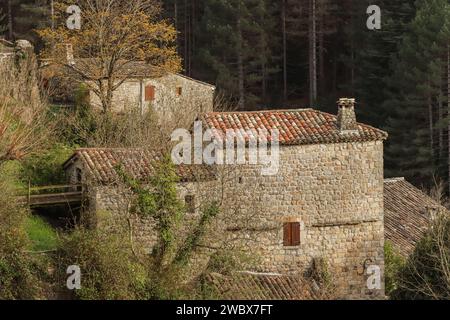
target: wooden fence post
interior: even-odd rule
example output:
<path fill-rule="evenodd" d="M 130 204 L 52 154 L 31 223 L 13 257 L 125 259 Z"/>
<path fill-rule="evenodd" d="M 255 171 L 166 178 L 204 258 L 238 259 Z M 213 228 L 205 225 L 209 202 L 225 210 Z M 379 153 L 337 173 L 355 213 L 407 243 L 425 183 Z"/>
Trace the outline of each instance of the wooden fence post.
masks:
<path fill-rule="evenodd" d="M 28 185 L 28 206 L 30 206 L 31 198 L 31 181 L 29 178 Z"/>

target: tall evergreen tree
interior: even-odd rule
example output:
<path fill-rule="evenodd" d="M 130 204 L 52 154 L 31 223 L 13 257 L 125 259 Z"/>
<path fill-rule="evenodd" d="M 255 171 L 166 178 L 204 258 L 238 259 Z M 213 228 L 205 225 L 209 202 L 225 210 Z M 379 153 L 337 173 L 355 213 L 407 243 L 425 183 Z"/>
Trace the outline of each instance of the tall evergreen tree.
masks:
<path fill-rule="evenodd" d="M 436 110 L 442 100 L 442 76 L 446 62 L 447 45 L 450 38 L 449 28 L 450 16 L 450 7 L 447 0 L 420 0 L 418 4 L 417 14 L 410 26 L 410 30 L 404 37 L 401 43 L 398 57 L 394 59 L 395 71 L 389 80 L 390 90 L 390 98 L 384 105 L 390 116 L 386 128 L 390 132 L 386 153 L 386 175 L 402 175 L 419 182 L 428 179 L 433 175 L 439 175 L 439 169 L 441 165 L 434 149 L 434 142 L 435 132 L 438 121 L 435 116 Z"/>
<path fill-rule="evenodd" d="M 197 58 L 204 63 L 207 70 L 205 73 L 210 75 L 209 81 L 216 83 L 220 89 L 232 96 L 240 108 L 255 106 L 260 100 L 266 89 L 264 84 L 273 69 L 269 65 L 271 58 L 271 51 L 268 39 L 267 26 L 271 26 L 271 17 L 266 0 L 208 0 L 204 1 L 204 13 L 199 28 L 203 32 L 199 32 L 201 48 L 198 52 Z"/>
<path fill-rule="evenodd" d="M 386 79 L 392 75 L 393 66 L 391 60 L 399 50 L 398 44 L 406 31 L 409 24 L 415 15 L 414 0 L 382 0 L 376 1 L 366 0 L 362 0 L 355 22 L 354 42 L 359 44 L 355 53 L 354 64 L 355 76 L 352 90 L 349 90 L 357 97 L 361 107 L 357 109 L 358 113 L 358 117 L 361 121 L 366 122 L 378 127 L 384 126 L 387 119 L 387 112 L 381 108 L 387 97 L 387 92 Z M 366 26 L 367 17 L 366 8 L 371 4 L 377 4 L 381 9 L 381 30 L 369 30 Z"/>
<path fill-rule="evenodd" d="M 36 44 L 38 41 L 38 37 L 34 30 L 38 28 L 42 28 L 51 25 L 51 0 L 8 0 L 0 5 L 6 15 L 7 29 L 6 35 L 9 40 L 24 39 L 30 40 Z"/>
<path fill-rule="evenodd" d="M 4 33 L 8 28 L 6 24 L 6 14 L 4 14 L 2 8 L 0 8 L 0 36 L 4 34 Z"/>

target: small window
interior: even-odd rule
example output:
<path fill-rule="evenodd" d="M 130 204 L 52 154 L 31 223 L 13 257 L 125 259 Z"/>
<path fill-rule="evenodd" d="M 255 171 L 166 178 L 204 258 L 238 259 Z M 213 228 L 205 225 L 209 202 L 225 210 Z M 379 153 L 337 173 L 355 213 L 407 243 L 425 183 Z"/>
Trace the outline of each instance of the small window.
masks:
<path fill-rule="evenodd" d="M 187 212 L 194 213 L 195 211 L 195 197 L 192 195 L 186 195 L 185 197 L 185 201 L 186 209 L 189 211 Z"/>
<path fill-rule="evenodd" d="M 176 94 L 179 96 L 183 95 L 182 94 L 182 87 L 180 86 L 176 88 Z"/>
<path fill-rule="evenodd" d="M 153 101 L 155 98 L 155 87 L 151 85 L 149 85 L 145 87 L 145 101 Z"/>
<path fill-rule="evenodd" d="M 82 187 L 80 186 L 82 183 L 82 170 L 80 168 L 76 168 L 76 177 L 77 191 L 81 191 L 82 189 Z"/>
<path fill-rule="evenodd" d="M 296 246 L 300 245 L 300 223 L 298 222 L 290 222 L 288 223 L 284 223 L 283 230 L 283 242 L 284 246 Z"/>

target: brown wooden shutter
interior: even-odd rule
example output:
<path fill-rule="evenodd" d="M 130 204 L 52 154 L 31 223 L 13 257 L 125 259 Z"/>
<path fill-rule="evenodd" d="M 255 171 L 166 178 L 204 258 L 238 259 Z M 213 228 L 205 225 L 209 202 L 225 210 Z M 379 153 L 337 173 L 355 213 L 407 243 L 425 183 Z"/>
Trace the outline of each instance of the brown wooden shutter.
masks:
<path fill-rule="evenodd" d="M 283 228 L 283 242 L 284 246 L 290 246 L 291 244 L 291 238 L 292 240 L 291 233 L 291 228 L 290 223 L 284 223 Z"/>
<path fill-rule="evenodd" d="M 300 223 L 298 222 L 290 222 L 288 223 L 284 223 L 283 228 L 283 242 L 284 246 L 296 246 L 300 245 Z"/>
<path fill-rule="evenodd" d="M 300 245 L 300 223 L 298 222 L 294 222 L 296 223 L 291 223 L 291 228 L 292 240 L 291 244 L 292 246 L 296 246 Z"/>
<path fill-rule="evenodd" d="M 151 85 L 149 85 L 145 87 L 145 101 L 150 101 L 154 100 L 155 96 L 155 87 Z"/>

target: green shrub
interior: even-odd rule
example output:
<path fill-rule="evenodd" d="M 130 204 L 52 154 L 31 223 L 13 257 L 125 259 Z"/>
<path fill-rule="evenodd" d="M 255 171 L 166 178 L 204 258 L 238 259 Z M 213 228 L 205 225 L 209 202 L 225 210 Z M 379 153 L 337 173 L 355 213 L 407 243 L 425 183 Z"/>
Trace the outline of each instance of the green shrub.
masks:
<path fill-rule="evenodd" d="M 385 291 L 387 296 L 390 296 L 393 291 L 397 289 L 398 275 L 401 269 L 404 265 L 405 261 L 403 257 L 396 253 L 391 243 L 387 239 L 384 246 L 385 268 Z"/>
<path fill-rule="evenodd" d="M 61 245 L 57 255 L 58 283 L 65 287 L 67 276 L 66 271 L 69 265 L 78 265 L 81 270 L 81 289 L 73 292 L 74 298 L 86 300 L 124 300 L 148 299 L 148 278 L 145 264 L 140 262 L 133 254 L 129 243 L 125 234 L 106 232 L 78 227 L 69 235 L 63 236 Z"/>
<path fill-rule="evenodd" d="M 36 251 L 45 251 L 57 249 L 58 243 L 58 237 L 56 231 L 42 218 L 38 216 L 28 216 L 25 222 L 25 227 L 29 238 L 31 243 L 31 250 Z"/>
<path fill-rule="evenodd" d="M 446 300 L 450 299 L 450 218 L 448 214 L 443 214 L 435 220 L 432 226 L 424 237 L 416 246 L 415 250 L 410 256 L 405 264 L 398 273 L 397 288 L 392 293 L 391 297 L 395 299 L 422 300 L 426 300 L 430 299 L 437 300 Z"/>
<path fill-rule="evenodd" d="M 1 186 L 10 193 L 15 193 L 15 192 L 19 193 L 26 189 L 26 186 L 21 179 L 21 173 L 23 169 L 22 164 L 18 161 L 7 161 L 0 164 L 0 170 Z"/>
<path fill-rule="evenodd" d="M 25 222 L 29 213 L 28 210 L 19 204 L 16 199 L 17 185 L 19 185 L 14 174 L 15 165 L 10 163 L 0 166 L 0 299 L 31 299 L 37 296 L 40 286 L 40 282 L 36 274 L 36 262 L 33 257 L 26 253 L 29 243 L 25 229 Z"/>
<path fill-rule="evenodd" d="M 58 143 L 44 153 L 31 156 L 23 162 L 22 177 L 24 181 L 30 181 L 32 185 L 52 185 L 65 183 L 66 179 L 62 165 L 69 157 L 73 153 L 74 147 Z"/>

